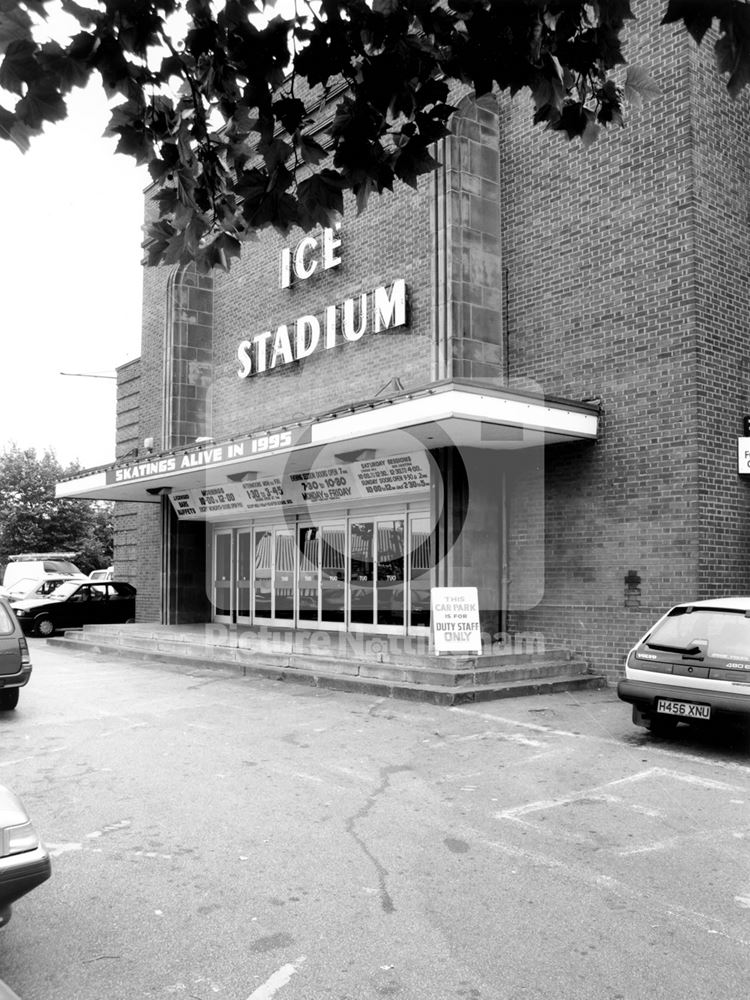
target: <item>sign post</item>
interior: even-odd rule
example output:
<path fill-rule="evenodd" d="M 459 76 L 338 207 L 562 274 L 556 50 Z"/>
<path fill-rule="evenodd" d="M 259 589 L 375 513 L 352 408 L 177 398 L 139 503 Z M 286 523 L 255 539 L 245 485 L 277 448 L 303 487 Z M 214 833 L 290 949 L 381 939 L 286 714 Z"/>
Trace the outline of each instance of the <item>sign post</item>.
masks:
<path fill-rule="evenodd" d="M 473 653 L 481 654 L 482 648 L 479 614 L 478 591 L 476 587 L 456 587 L 450 588 L 436 587 L 431 589 L 431 613 L 433 648 L 438 655 L 442 653 L 458 655 Z"/>

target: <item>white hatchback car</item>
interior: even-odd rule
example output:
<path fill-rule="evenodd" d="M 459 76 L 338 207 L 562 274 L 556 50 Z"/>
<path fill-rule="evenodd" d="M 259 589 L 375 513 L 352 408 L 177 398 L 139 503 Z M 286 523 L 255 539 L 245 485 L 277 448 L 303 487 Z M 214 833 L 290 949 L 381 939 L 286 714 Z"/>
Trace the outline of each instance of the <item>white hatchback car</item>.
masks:
<path fill-rule="evenodd" d="M 750 721 L 750 597 L 730 597 L 681 604 L 669 609 L 628 653 L 625 666 L 625 679 L 618 683 L 618 697 L 633 705 L 633 722 L 654 732 L 669 733 L 680 722 L 704 724 L 730 719 Z"/>

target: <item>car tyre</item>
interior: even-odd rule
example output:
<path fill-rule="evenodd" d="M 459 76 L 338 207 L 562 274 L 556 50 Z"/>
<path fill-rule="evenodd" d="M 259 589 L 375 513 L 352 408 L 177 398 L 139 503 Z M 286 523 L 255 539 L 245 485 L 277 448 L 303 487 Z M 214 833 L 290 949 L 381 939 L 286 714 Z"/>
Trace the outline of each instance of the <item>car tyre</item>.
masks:
<path fill-rule="evenodd" d="M 19 700 L 19 688 L 8 688 L 6 689 L 0 690 L 0 711 L 10 711 L 15 709 Z"/>
<path fill-rule="evenodd" d="M 47 616 L 43 615 L 35 620 L 35 630 L 37 635 L 44 637 L 49 637 L 54 633 L 55 629 L 53 621 Z"/>

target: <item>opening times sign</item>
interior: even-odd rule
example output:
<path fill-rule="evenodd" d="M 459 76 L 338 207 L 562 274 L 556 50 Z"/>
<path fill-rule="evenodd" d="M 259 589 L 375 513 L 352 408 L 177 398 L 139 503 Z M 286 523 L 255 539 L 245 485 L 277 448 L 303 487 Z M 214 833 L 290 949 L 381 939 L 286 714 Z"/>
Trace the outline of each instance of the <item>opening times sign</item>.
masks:
<path fill-rule="evenodd" d="M 379 497 L 393 496 L 427 489 L 430 484 L 429 460 L 423 452 L 368 460 L 345 465 L 339 464 L 324 468 L 286 474 L 282 477 L 266 477 L 171 493 L 170 500 L 178 517 L 188 519 L 223 514 L 229 515 L 255 511 L 271 511 L 289 506 L 310 506 Z"/>

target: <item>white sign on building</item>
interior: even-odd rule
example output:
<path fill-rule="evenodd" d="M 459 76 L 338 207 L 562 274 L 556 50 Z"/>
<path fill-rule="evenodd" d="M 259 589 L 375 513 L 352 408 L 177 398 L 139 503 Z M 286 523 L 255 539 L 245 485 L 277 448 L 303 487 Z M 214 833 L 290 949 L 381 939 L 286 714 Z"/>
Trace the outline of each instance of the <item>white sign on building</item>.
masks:
<path fill-rule="evenodd" d="M 738 437 L 738 474 L 750 474 L 750 437 Z"/>
<path fill-rule="evenodd" d="M 461 654 L 474 653 L 481 654 L 482 649 L 479 613 L 478 591 L 476 587 L 459 587 L 447 588 L 437 587 L 431 589 L 431 625 L 434 649 L 436 653 Z"/>

